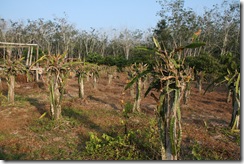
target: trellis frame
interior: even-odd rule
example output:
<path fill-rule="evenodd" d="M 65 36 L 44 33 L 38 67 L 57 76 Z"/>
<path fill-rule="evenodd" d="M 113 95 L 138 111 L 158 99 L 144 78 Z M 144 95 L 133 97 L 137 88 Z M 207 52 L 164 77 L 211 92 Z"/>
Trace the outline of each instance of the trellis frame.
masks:
<path fill-rule="evenodd" d="M 36 61 L 38 60 L 39 56 L 39 46 L 38 44 L 22 43 L 18 43 L 4 42 L 0 42 L 0 48 L 3 48 L 4 50 L 4 54 L 3 59 L 4 57 L 4 61 L 5 63 L 5 58 L 6 54 L 5 53 L 5 49 L 8 49 L 6 50 L 10 52 L 8 52 L 7 52 L 10 57 L 11 55 L 11 51 L 10 53 L 11 50 L 9 49 L 14 48 L 27 48 L 25 47 L 29 48 L 28 53 L 28 55 L 26 59 L 26 66 L 30 66 L 31 64 L 32 59 L 33 47 L 36 47 Z M 36 66 L 36 68 L 32 70 L 36 72 L 36 81 L 40 80 L 39 79 L 38 72 L 39 64 L 37 61 Z M 31 52 L 31 53 L 29 52 L 30 50 Z"/>

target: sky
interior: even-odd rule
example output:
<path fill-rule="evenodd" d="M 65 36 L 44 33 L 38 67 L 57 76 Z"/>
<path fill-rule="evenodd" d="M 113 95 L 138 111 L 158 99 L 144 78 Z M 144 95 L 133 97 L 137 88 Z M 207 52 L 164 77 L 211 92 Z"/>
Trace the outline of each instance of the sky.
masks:
<path fill-rule="evenodd" d="M 46 20 L 51 20 L 55 17 L 65 17 L 65 12 L 70 23 L 75 25 L 78 29 L 87 30 L 91 28 L 99 29 L 101 28 L 106 29 L 121 28 L 138 29 L 145 30 L 152 27 L 155 27 L 160 18 L 157 14 L 160 10 L 160 5 L 154 0 L 0 0 L 0 18 L 4 18 L 6 20 L 21 21 L 19 20 L 25 21 L 28 19 L 32 20 L 36 20 L 39 18 L 43 18 Z M 197 13 L 202 14 L 204 11 L 204 7 L 211 8 L 215 4 L 221 4 L 222 0 L 185 0 L 185 7 L 189 7 L 194 9 Z"/>

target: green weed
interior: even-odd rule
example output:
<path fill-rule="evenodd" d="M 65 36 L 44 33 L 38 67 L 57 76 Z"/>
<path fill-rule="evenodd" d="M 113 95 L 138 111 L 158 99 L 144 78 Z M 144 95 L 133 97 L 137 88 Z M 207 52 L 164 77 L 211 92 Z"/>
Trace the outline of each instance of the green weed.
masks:
<path fill-rule="evenodd" d="M 221 127 L 220 132 L 224 135 L 230 140 L 232 140 L 230 141 L 237 143 L 240 147 L 241 141 L 240 133 L 238 132 L 231 132 L 231 129 L 229 128 L 222 128 Z"/>
<path fill-rule="evenodd" d="M 57 122 L 53 120 L 51 120 L 47 118 L 44 118 L 40 119 L 34 120 L 32 124 L 31 124 L 29 128 L 31 128 L 29 129 L 36 133 L 42 133 L 46 131 L 50 131 L 56 127 L 57 126 Z"/>
<path fill-rule="evenodd" d="M 225 157 L 227 152 L 224 150 L 218 151 L 220 150 L 214 149 L 211 147 L 207 147 L 203 145 L 196 141 L 195 141 L 192 147 L 192 152 L 191 157 L 189 156 L 191 159 L 192 160 L 227 160 L 223 158 Z"/>
<path fill-rule="evenodd" d="M 106 134 L 103 134 L 100 139 L 96 134 L 92 133 L 90 133 L 90 140 L 86 142 L 86 151 L 87 155 L 88 157 L 89 155 L 92 160 L 136 160 L 143 159 L 141 155 L 139 150 L 137 149 L 135 144 L 131 142 L 132 138 L 134 137 L 134 133 L 130 131 L 128 134 L 123 135 L 115 137 L 112 137 Z"/>
<path fill-rule="evenodd" d="M 88 158 L 94 160 L 143 160 L 141 159 L 148 160 L 158 160 L 161 158 L 160 147 L 160 142 L 157 130 L 156 120 L 150 120 L 150 126 L 142 129 L 138 129 L 134 131 L 130 130 L 126 133 L 118 134 L 116 136 L 112 136 L 107 134 L 103 134 L 99 137 L 96 133 L 90 133 L 90 139 L 86 143 L 84 158 Z"/>
<path fill-rule="evenodd" d="M 1 141 L 5 140 L 6 136 L 4 134 L 0 133 L 0 141 Z"/>

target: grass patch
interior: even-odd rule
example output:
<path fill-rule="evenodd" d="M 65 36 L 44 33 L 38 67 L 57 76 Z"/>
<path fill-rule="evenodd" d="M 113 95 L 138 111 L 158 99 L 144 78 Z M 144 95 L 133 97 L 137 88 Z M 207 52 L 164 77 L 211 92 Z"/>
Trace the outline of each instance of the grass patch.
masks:
<path fill-rule="evenodd" d="M 211 159 L 213 160 L 210 156 L 211 153 L 212 155 L 213 151 L 206 148 L 200 144 L 196 141 L 194 141 L 194 143 L 192 147 L 192 153 L 191 155 L 193 156 L 189 156 L 193 159 L 191 160 L 211 160 Z M 216 159 L 219 160 L 219 159 L 220 158 Z"/>
<path fill-rule="evenodd" d="M 192 151 L 187 157 L 187 159 L 182 159 L 185 160 L 235 160 L 230 158 L 230 157 L 233 152 L 228 152 L 228 151 L 224 149 L 220 150 L 217 148 L 210 147 L 212 146 L 210 145 L 209 147 L 205 145 L 198 143 L 200 142 L 194 141 L 194 143 L 191 147 Z"/>
<path fill-rule="evenodd" d="M 6 136 L 4 134 L 0 133 L 0 141 L 1 141 L 5 140 Z"/>
<path fill-rule="evenodd" d="M 157 129 L 156 121 L 152 119 L 148 119 L 149 126 L 144 126 L 139 129 L 137 128 L 128 130 L 128 133 L 123 133 L 123 131 L 119 133 L 112 135 L 105 133 L 101 135 L 93 133 L 90 133 L 89 141 L 86 142 L 85 150 L 83 152 L 84 159 L 93 160 L 157 160 L 161 159 L 160 143 L 158 134 Z"/>
<path fill-rule="evenodd" d="M 69 121 L 70 125 L 73 127 L 78 126 L 82 124 L 87 126 L 88 127 L 92 129 L 96 129 L 98 128 L 98 124 L 97 126 L 93 121 L 92 122 L 88 115 L 88 112 L 83 110 L 70 107 L 64 107 L 62 111 L 62 115 L 65 120 Z"/>
<path fill-rule="evenodd" d="M 48 118 L 41 118 L 43 119 L 38 119 L 33 121 L 31 125 L 30 124 L 29 129 L 36 133 L 40 133 L 41 134 L 47 131 L 51 131 L 60 126 L 61 124 L 62 123 L 58 120 L 59 121 L 52 120 Z"/>
<path fill-rule="evenodd" d="M 19 107 L 24 108 L 22 107 L 27 108 L 25 107 L 30 106 L 29 101 L 28 103 L 28 98 L 25 96 L 15 94 L 15 99 L 14 103 L 9 103 L 8 100 L 7 96 L 5 96 L 0 93 L 0 105 L 4 107 Z"/>
<path fill-rule="evenodd" d="M 19 153 L 13 154 L 12 152 L 10 153 L 9 154 L 2 151 L 0 151 L 0 160 L 21 160 L 25 159 L 26 155 L 25 153 Z"/>
<path fill-rule="evenodd" d="M 0 105 L 5 104 L 7 101 L 7 97 L 3 95 L 3 94 L 0 89 Z"/>
<path fill-rule="evenodd" d="M 34 120 L 32 124 L 31 124 L 29 128 L 34 132 L 37 133 L 42 133 L 46 131 L 61 130 L 66 130 L 72 128 L 77 127 L 82 123 L 86 122 L 87 121 L 87 117 L 82 110 L 78 110 L 73 108 L 67 107 L 63 107 L 62 114 L 62 118 L 59 120 L 53 120 L 47 117 L 46 117 L 39 119 Z M 91 122 L 87 122 L 88 125 Z"/>
<path fill-rule="evenodd" d="M 240 132 L 231 132 L 231 130 L 228 126 L 228 128 L 224 127 L 225 128 L 221 128 L 220 131 L 223 135 L 224 135 L 231 141 L 236 143 L 240 146 L 241 145 L 241 141 Z"/>

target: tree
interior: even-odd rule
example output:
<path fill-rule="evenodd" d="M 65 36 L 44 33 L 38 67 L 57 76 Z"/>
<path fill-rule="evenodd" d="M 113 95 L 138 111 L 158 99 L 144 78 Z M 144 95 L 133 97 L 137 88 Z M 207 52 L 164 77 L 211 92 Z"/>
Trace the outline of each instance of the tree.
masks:
<path fill-rule="evenodd" d="M 100 53 L 103 58 L 105 56 L 105 52 L 108 42 L 108 37 L 107 33 L 103 31 L 104 32 L 100 31 L 99 33 L 100 33 L 98 40 L 99 53 Z"/>
<path fill-rule="evenodd" d="M 205 22 L 211 25 L 212 25 L 213 30 L 209 34 L 208 36 L 213 34 L 214 32 L 214 37 L 211 38 L 214 40 L 211 40 L 213 45 L 218 48 L 217 52 L 218 50 L 219 55 L 224 55 L 229 52 L 239 53 L 240 30 L 240 4 L 241 3 L 232 1 L 233 2 L 223 1 L 221 5 L 214 5 L 214 8 L 206 11 L 205 13 L 208 14 L 208 20 Z"/>
<path fill-rule="evenodd" d="M 161 18 L 161 20 L 159 21 L 155 30 L 156 35 L 160 38 L 159 42 L 162 42 L 162 45 L 163 49 L 171 50 L 175 48 L 177 48 L 188 43 L 189 39 L 192 35 L 192 31 L 196 31 L 201 27 L 198 23 L 197 20 L 197 16 L 194 11 L 190 8 L 188 9 L 184 8 L 184 0 L 175 0 L 171 1 L 165 0 L 161 0 L 163 1 L 158 1 L 161 6 L 161 9 L 158 14 Z M 190 55 L 189 52 L 186 54 Z"/>
<path fill-rule="evenodd" d="M 229 51 L 235 54 L 240 54 L 240 3 L 236 1 L 223 1 L 222 4 L 218 5 L 219 4 L 213 5 L 214 6 L 210 9 L 206 8 L 204 13 L 202 16 L 198 16 L 198 21 L 197 21 L 199 25 L 202 29 L 201 40 L 205 42 L 207 44 L 202 49 L 205 53 L 210 54 L 211 54 L 218 57 L 222 55 L 226 55 Z"/>
<path fill-rule="evenodd" d="M 76 36 L 78 32 L 75 29 L 74 25 L 68 23 L 67 15 L 64 12 L 65 16 L 64 18 L 57 18 L 57 17 L 54 19 L 57 23 L 56 29 L 57 29 L 56 37 L 58 38 L 58 43 L 57 54 L 62 54 L 66 52 L 67 54 L 66 58 L 71 57 L 71 58 L 73 57 L 68 55 L 72 55 L 72 51 L 71 47 L 73 47 L 73 43 L 72 42 L 73 40 Z"/>
<path fill-rule="evenodd" d="M 202 84 L 204 81 L 206 79 L 211 82 L 215 77 L 220 75 L 222 70 L 222 68 L 219 62 L 216 58 L 211 55 L 207 54 L 202 54 L 198 56 L 190 56 L 186 57 L 186 65 L 188 65 L 192 68 L 194 68 L 194 74 L 196 82 L 196 86 L 198 89 L 201 94 L 202 88 Z"/>
<path fill-rule="evenodd" d="M 209 9 L 205 9 L 204 15 L 198 15 L 190 8 L 184 8 L 184 0 L 175 0 L 171 1 L 167 0 L 160 0 L 159 3 L 161 5 L 161 9 L 158 14 L 161 18 L 156 27 L 154 31 L 158 38 L 161 45 L 164 49 L 169 49 L 171 50 L 182 45 L 187 44 L 188 40 L 191 36 L 193 31 L 201 30 L 201 40 L 206 43 L 206 46 L 196 49 L 188 50 L 189 52 L 185 51 L 184 55 L 193 56 L 197 56 L 203 53 L 202 52 L 216 56 L 224 55 L 231 51 L 234 54 L 240 55 L 240 3 L 235 1 L 223 1 L 223 3 L 219 5 L 218 4 L 214 5 Z"/>
<path fill-rule="evenodd" d="M 131 49 L 137 44 L 138 40 L 140 40 L 142 36 L 142 34 L 140 30 L 131 31 L 130 32 L 127 28 L 123 30 L 120 34 L 120 42 L 123 48 L 124 54 L 125 54 L 125 58 L 128 60 L 129 58 Z"/>
<path fill-rule="evenodd" d="M 6 43 L 6 37 L 5 37 L 7 29 L 7 25 L 8 25 L 7 21 L 0 17 L 0 39 L 1 41 L 5 41 Z"/>
<path fill-rule="evenodd" d="M 121 46 L 120 42 L 120 38 L 118 34 L 118 31 L 115 29 L 114 28 L 111 32 L 111 36 L 112 35 L 108 45 L 108 55 L 109 53 L 113 55 L 113 57 L 116 57 L 123 54 L 122 44 Z"/>

